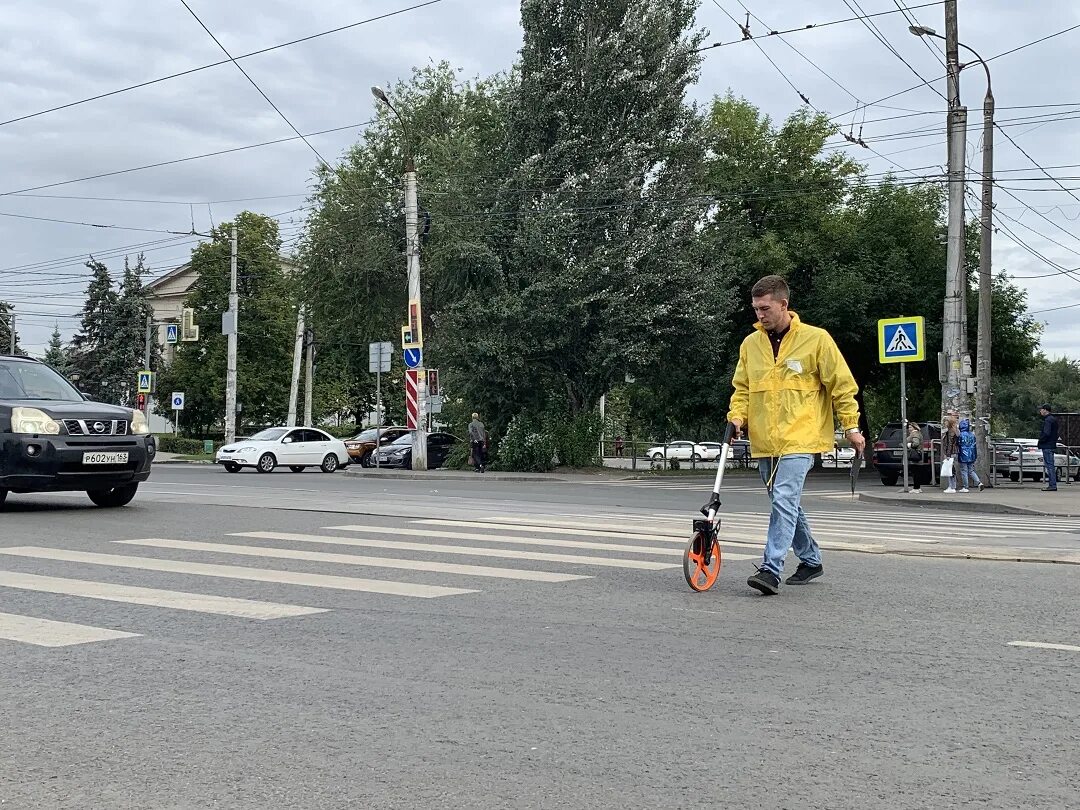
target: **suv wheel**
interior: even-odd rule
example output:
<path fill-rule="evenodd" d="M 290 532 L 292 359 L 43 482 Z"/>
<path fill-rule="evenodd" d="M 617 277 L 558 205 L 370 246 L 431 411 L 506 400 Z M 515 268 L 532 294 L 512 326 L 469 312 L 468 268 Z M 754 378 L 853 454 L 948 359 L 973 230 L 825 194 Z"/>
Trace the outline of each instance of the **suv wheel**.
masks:
<path fill-rule="evenodd" d="M 884 486 L 892 487 L 897 485 L 899 477 L 899 474 L 895 473 L 881 474 L 881 481 Z"/>
<path fill-rule="evenodd" d="M 0 489 L 0 509 L 2 509 L 5 503 L 8 492 L 6 489 Z"/>
<path fill-rule="evenodd" d="M 93 503 L 100 507 L 107 508 L 115 508 L 127 505 L 134 498 L 138 488 L 138 484 L 134 483 L 105 490 L 91 490 L 86 493 Z"/>

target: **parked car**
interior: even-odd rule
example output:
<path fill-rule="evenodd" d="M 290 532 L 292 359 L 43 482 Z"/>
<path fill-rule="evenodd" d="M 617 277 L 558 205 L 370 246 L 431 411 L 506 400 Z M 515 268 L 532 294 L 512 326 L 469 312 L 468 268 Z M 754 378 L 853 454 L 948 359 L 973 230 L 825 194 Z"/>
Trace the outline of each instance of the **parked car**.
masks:
<path fill-rule="evenodd" d="M 101 507 L 122 507 L 134 498 L 140 483 L 148 479 L 157 445 L 142 411 L 91 401 L 60 373 L 44 363 L 26 357 L 0 356 L 0 508 L 10 492 L 85 491 L 92 502 Z"/>
<path fill-rule="evenodd" d="M 254 467 L 259 473 L 269 473 L 279 466 L 288 466 L 291 471 L 299 473 L 308 467 L 318 467 L 325 473 L 332 473 L 350 463 L 350 456 L 343 442 L 318 429 L 274 427 L 264 430 L 248 438 L 220 448 L 215 459 L 216 463 L 222 464 L 228 473 L 238 473 L 245 467 Z"/>
<path fill-rule="evenodd" d="M 895 486 L 903 474 L 903 455 L 906 451 L 903 435 L 903 426 L 900 421 L 888 423 L 882 428 L 873 446 L 873 465 L 885 486 Z M 934 442 L 940 442 L 941 434 L 941 424 L 933 422 L 920 424 L 923 440 L 921 458 L 918 462 L 909 460 L 909 475 L 914 483 L 920 486 L 932 482 L 931 450 Z M 936 464 L 939 460 L 935 455 L 933 460 Z"/>
<path fill-rule="evenodd" d="M 683 440 L 669 442 L 666 446 L 654 446 L 647 449 L 644 454 L 654 461 L 661 461 L 674 459 L 681 461 L 701 461 L 705 459 L 708 451 L 701 444 Z"/>
<path fill-rule="evenodd" d="M 1008 475 L 1011 481 L 1020 482 L 1022 478 L 1040 482 L 1044 477 L 1045 468 L 1042 450 L 1036 446 L 1024 445 L 1012 452 L 1009 457 Z M 1058 480 L 1065 480 L 1067 477 L 1080 482 L 1080 458 L 1070 454 L 1064 446 L 1058 445 L 1055 455 L 1055 465 Z"/>
<path fill-rule="evenodd" d="M 832 451 L 822 454 L 823 463 L 832 465 L 845 464 L 851 464 L 854 459 L 856 454 L 854 448 L 847 446 L 838 446 Z"/>
<path fill-rule="evenodd" d="M 383 446 L 377 451 L 380 466 L 407 469 L 412 469 L 412 451 L 413 437 L 412 432 L 407 432 L 389 445 Z M 441 432 L 435 432 L 427 434 L 428 468 L 433 469 L 443 465 L 451 449 L 461 440 L 452 434 Z"/>
<path fill-rule="evenodd" d="M 704 452 L 702 454 L 702 460 L 712 462 L 717 461 L 722 451 L 723 443 L 715 442 L 700 442 L 699 445 Z"/>
<path fill-rule="evenodd" d="M 374 467 L 374 457 L 372 453 L 376 447 L 376 438 L 380 447 L 391 443 L 408 432 L 408 428 L 401 426 L 388 426 L 377 429 L 370 428 L 351 438 L 345 440 L 345 446 L 353 463 L 357 463 L 364 467 Z"/>

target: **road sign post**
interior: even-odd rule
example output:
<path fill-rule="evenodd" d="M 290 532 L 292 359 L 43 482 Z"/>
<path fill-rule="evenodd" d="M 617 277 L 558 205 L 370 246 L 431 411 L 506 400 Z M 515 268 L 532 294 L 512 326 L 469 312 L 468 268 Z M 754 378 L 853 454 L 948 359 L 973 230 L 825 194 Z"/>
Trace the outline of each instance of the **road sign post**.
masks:
<path fill-rule="evenodd" d="M 374 342 L 369 344 L 369 372 L 377 374 L 376 429 L 376 440 L 375 447 L 372 453 L 375 458 L 375 462 L 377 469 L 379 465 L 378 451 L 380 447 L 381 439 L 382 406 L 381 399 L 381 374 L 391 372 L 391 358 L 393 351 L 393 345 L 389 342 Z"/>
<path fill-rule="evenodd" d="M 907 442 L 908 429 L 906 381 L 906 363 L 924 361 L 926 352 L 924 318 L 920 316 L 886 319 L 878 320 L 879 361 L 883 364 L 899 363 L 900 369 L 900 397 L 901 427 L 900 447 L 905 493 L 910 491 L 909 464 Z"/>

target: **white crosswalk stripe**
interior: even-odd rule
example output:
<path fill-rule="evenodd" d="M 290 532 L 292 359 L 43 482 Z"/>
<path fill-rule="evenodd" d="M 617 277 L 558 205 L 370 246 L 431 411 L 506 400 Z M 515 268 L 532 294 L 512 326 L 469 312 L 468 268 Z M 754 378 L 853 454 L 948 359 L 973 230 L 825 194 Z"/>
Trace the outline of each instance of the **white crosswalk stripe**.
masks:
<path fill-rule="evenodd" d="M 138 634 L 78 624 L 5 613 L 0 613 L 0 639 L 12 641 L 44 647 L 60 647 L 134 637 Z"/>
<path fill-rule="evenodd" d="M 0 586 L 9 588 L 141 605 L 261 620 L 290 617 L 326 612 L 324 609 L 243 599 L 93 581 L 89 581 L 4 571 L 0 571 Z"/>
<path fill-rule="evenodd" d="M 308 551 L 261 546 L 252 546 L 163 539 L 116 540 L 120 544 L 142 546 L 163 549 L 172 549 L 280 559 L 335 563 L 343 565 L 399 569 L 542 582 L 563 582 L 586 578 L 581 575 L 519 569 L 447 563 L 417 559 L 405 559 L 374 557 L 326 552 Z M 280 539 L 298 539 L 302 535 L 292 535 Z"/>
<path fill-rule="evenodd" d="M 23 557 L 81 563 L 130 569 L 135 569 L 250 581 L 264 582 L 422 598 L 432 598 L 473 593 L 475 589 L 460 588 L 288 571 L 284 570 L 251 568 L 244 566 L 219 565 L 153 558 L 77 551 L 42 547 L 0 547 L 0 554 Z"/>

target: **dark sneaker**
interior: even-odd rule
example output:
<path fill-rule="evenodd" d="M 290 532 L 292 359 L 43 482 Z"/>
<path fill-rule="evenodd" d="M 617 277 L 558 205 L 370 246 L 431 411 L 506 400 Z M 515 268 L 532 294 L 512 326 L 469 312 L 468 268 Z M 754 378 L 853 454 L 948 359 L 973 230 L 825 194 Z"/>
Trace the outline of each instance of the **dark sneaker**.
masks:
<path fill-rule="evenodd" d="M 780 580 L 776 575 L 766 568 L 762 567 L 755 574 L 748 578 L 747 583 L 748 586 L 759 591 L 764 595 L 775 595 L 779 592 Z"/>
<path fill-rule="evenodd" d="M 803 584 L 823 575 L 823 565 L 810 565 L 804 562 L 800 562 L 795 573 L 790 576 L 785 580 L 785 584 Z"/>
<path fill-rule="evenodd" d="M 1040 491 L 1047 492 L 1056 492 L 1058 488 L 1054 487 L 1045 487 Z"/>

